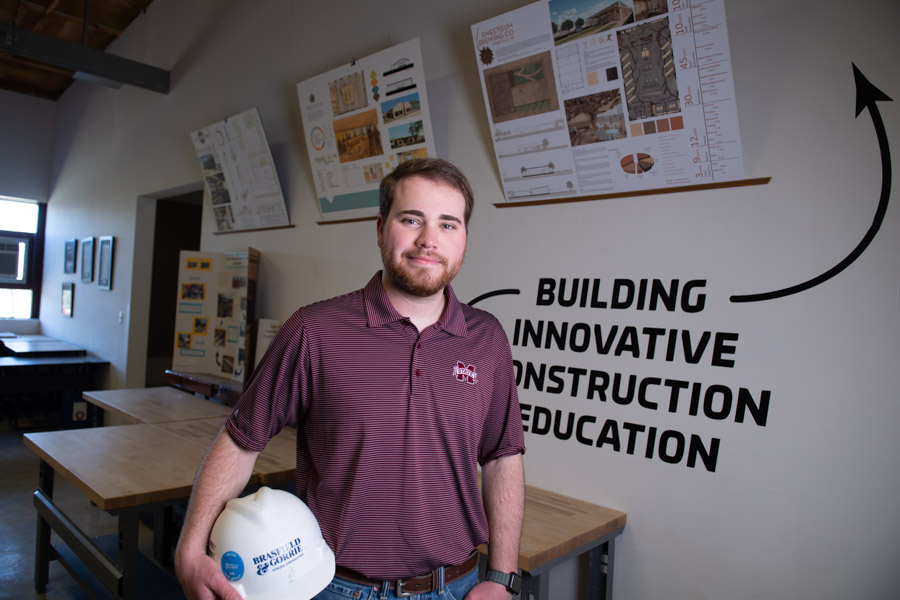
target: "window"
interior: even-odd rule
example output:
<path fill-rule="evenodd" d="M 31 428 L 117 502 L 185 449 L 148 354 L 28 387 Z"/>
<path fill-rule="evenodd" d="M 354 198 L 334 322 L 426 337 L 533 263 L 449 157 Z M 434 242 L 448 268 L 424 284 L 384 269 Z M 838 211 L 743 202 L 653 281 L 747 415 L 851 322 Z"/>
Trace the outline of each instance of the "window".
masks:
<path fill-rule="evenodd" d="M 46 205 L 0 198 L 0 318 L 39 318 L 39 309 L 43 257 L 44 229 Z"/>

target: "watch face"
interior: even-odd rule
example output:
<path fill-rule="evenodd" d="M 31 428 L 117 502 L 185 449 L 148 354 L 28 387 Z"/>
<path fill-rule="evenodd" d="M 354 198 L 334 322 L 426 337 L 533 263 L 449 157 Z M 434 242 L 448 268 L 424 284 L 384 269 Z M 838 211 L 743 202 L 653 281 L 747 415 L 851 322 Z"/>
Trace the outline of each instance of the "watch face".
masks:
<path fill-rule="evenodd" d="M 510 573 L 509 579 L 509 583 L 507 586 L 508 591 L 514 594 L 518 594 L 520 592 L 521 584 L 521 578 L 518 574 L 514 573 Z"/>

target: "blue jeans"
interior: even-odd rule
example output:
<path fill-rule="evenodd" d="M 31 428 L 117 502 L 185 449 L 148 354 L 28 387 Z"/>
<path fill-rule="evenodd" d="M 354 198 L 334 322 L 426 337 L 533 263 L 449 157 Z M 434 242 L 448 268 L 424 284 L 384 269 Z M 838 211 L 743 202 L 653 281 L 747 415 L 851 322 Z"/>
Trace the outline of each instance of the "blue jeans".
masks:
<path fill-rule="evenodd" d="M 371 587 L 335 578 L 325 589 L 316 596 L 314 600 L 392 600 L 397 598 L 394 591 L 388 590 L 385 595 Z M 468 574 L 448 584 L 443 585 L 443 567 L 438 569 L 439 587 L 438 591 L 419 594 L 409 597 L 413 600 L 462 600 L 466 595 L 478 582 L 478 568 L 474 569 Z"/>

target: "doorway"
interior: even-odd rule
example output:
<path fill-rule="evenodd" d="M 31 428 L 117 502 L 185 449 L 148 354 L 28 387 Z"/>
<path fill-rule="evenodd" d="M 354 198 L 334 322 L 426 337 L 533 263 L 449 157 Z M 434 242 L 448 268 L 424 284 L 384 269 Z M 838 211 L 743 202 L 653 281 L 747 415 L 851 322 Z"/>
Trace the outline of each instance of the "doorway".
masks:
<path fill-rule="evenodd" d="M 172 366 L 177 304 L 179 260 L 181 250 L 200 250 L 203 190 L 198 190 L 170 197 L 156 199 L 149 306 L 145 379 L 145 387 L 166 385 L 165 370 Z"/>

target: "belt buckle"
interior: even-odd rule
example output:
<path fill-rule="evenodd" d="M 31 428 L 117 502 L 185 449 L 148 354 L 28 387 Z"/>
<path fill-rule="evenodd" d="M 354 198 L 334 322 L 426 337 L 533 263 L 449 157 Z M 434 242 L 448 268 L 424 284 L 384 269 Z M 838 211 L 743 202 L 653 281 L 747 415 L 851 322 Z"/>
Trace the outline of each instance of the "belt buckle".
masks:
<path fill-rule="evenodd" d="M 402 589 L 405 582 L 403 579 L 397 579 L 395 582 L 395 588 L 396 586 L 395 595 L 398 597 L 410 597 L 416 594 L 418 592 L 407 592 Z"/>

